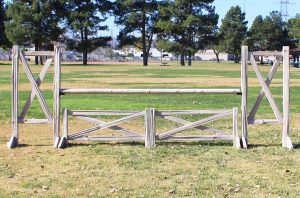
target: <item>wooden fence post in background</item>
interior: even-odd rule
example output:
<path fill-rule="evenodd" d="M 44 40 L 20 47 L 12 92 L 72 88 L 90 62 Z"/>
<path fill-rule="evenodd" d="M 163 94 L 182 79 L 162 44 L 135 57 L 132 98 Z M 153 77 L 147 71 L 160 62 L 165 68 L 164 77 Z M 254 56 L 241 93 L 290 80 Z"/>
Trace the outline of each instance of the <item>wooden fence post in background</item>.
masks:
<path fill-rule="evenodd" d="M 53 123 L 53 137 L 54 147 L 58 147 L 60 139 L 59 134 L 60 136 L 60 98 L 61 78 L 61 61 L 60 56 L 61 50 L 60 52 L 60 47 L 55 47 L 54 50 L 54 105 L 53 103 L 54 107 L 53 118 L 54 116 Z"/>
<path fill-rule="evenodd" d="M 19 131 L 18 124 L 18 82 L 19 62 L 19 46 L 13 46 L 12 55 L 13 55 L 12 60 L 12 135 L 9 142 L 8 141 L 7 145 L 9 148 L 13 148 L 18 146 Z"/>
<path fill-rule="evenodd" d="M 248 76 L 247 72 L 248 62 L 248 46 L 242 46 L 242 50 L 241 55 L 242 53 L 241 64 L 241 83 L 242 99 L 241 106 L 242 126 L 242 140 L 243 148 L 247 148 L 248 146 L 248 124 L 247 115 L 248 117 L 247 107 L 248 87 Z"/>
<path fill-rule="evenodd" d="M 292 142 L 289 136 L 288 137 L 289 131 L 289 118 L 290 114 L 289 105 L 290 100 L 289 89 L 290 83 L 290 79 L 289 56 L 289 48 L 288 46 L 284 46 L 283 49 L 283 122 L 282 141 L 282 146 L 291 149 L 293 148 Z"/>
<path fill-rule="evenodd" d="M 154 147 L 155 145 L 156 132 L 155 129 L 155 109 L 146 109 L 145 112 L 145 147 Z"/>

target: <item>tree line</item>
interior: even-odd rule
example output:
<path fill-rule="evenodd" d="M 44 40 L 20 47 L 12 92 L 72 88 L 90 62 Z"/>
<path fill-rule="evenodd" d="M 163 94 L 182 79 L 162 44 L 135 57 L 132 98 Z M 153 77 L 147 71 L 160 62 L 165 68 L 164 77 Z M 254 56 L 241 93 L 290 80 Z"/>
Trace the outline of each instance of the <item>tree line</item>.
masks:
<path fill-rule="evenodd" d="M 300 30 L 300 16 L 298 15 L 285 23 L 282 19 L 280 13 L 275 11 L 265 17 L 257 16 L 249 29 L 248 23 L 245 19 L 245 14 L 239 6 L 231 7 L 218 28 L 218 16 L 213 5 L 213 0 L 104 0 L 59 0 L 55 1 L 41 0 L 14 0 L 7 4 L 0 0 L 0 47 L 9 49 L 14 43 L 23 46 L 34 45 L 36 51 L 41 50 L 51 50 L 56 42 L 65 43 L 68 49 L 75 50 L 83 54 L 83 64 L 87 65 L 87 54 L 102 46 L 107 46 L 112 38 L 105 36 L 101 36 L 102 31 L 107 31 L 106 21 L 110 16 L 114 16 L 114 22 L 121 28 L 118 37 L 119 47 L 130 45 L 140 48 L 143 52 L 143 65 L 147 67 L 150 47 L 154 46 L 163 51 L 171 52 L 180 57 L 180 63 L 184 67 L 186 56 L 188 61 L 187 65 L 191 66 L 193 56 L 198 50 L 213 49 L 218 59 L 219 52 L 226 52 L 233 55 L 235 62 L 239 62 L 241 45 L 247 45 L 253 50 L 279 50 L 284 44 L 293 47 L 299 46 Z M 39 60 L 34 60 L 38 64 Z"/>

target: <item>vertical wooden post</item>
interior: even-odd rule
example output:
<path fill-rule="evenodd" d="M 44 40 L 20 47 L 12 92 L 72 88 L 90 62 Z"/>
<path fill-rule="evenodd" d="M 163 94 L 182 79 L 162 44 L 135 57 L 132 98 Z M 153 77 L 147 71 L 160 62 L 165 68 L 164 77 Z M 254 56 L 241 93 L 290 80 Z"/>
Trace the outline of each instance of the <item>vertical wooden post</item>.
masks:
<path fill-rule="evenodd" d="M 234 137 L 233 142 L 233 146 L 237 148 L 240 148 L 241 144 L 240 146 L 240 139 L 238 133 L 238 109 L 239 108 L 235 107 L 233 109 L 233 139 Z"/>
<path fill-rule="evenodd" d="M 18 146 L 19 131 L 18 122 L 18 82 L 19 62 L 19 46 L 13 46 L 12 53 L 12 98 L 12 135 L 9 142 L 7 144 L 8 148 L 13 148 Z"/>
<path fill-rule="evenodd" d="M 154 147 L 155 145 L 155 138 L 156 134 L 155 127 L 155 109 L 146 109 L 145 112 L 145 147 Z"/>
<path fill-rule="evenodd" d="M 289 117 L 290 112 L 289 107 L 290 97 L 289 92 L 290 80 L 290 76 L 289 71 L 290 73 L 289 62 L 289 48 L 288 46 L 284 46 L 283 49 L 283 122 L 282 141 L 282 146 L 291 149 L 293 148 L 292 142 L 289 136 L 288 137 L 289 131 Z"/>
<path fill-rule="evenodd" d="M 60 47 L 55 47 L 54 50 L 54 105 L 54 113 L 53 118 L 54 116 L 53 125 L 53 137 L 54 147 L 58 147 L 60 136 L 59 138 L 60 132 L 60 95 L 61 77 L 61 68 Z"/>
<path fill-rule="evenodd" d="M 66 148 L 68 143 L 68 111 L 69 110 L 65 109 L 63 111 L 63 134 L 60 140 L 60 142 L 58 146 L 60 148 Z"/>
<path fill-rule="evenodd" d="M 248 64 L 248 46 L 242 46 L 242 50 L 241 55 L 242 53 L 241 66 L 241 82 L 242 100 L 241 104 L 242 128 L 242 138 L 243 148 L 247 148 L 248 146 L 248 123 L 247 116 L 248 112 L 247 107 L 248 87 L 248 70 L 247 72 Z"/>

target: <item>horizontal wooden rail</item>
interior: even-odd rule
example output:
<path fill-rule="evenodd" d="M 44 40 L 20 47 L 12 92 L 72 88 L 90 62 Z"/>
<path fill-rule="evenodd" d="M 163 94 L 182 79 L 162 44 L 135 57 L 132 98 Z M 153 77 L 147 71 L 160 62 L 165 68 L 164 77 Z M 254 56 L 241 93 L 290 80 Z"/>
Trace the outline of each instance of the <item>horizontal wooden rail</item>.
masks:
<path fill-rule="evenodd" d="M 255 51 L 251 53 L 255 56 L 283 56 L 282 52 L 274 51 Z"/>
<path fill-rule="evenodd" d="M 24 52 L 25 56 L 54 56 L 54 52 L 52 51 L 26 51 Z"/>
<path fill-rule="evenodd" d="M 70 94 L 241 94 L 241 90 L 239 89 L 100 89 L 96 88 L 86 89 L 81 89 L 72 88 L 68 89 L 60 89 L 60 93 L 61 95 Z"/>

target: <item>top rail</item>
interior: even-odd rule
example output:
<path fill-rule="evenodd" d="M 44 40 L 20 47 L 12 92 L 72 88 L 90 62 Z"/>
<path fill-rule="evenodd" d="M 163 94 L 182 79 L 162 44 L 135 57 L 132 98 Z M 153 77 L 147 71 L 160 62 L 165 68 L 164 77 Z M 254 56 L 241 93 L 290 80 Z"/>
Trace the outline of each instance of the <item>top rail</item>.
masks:
<path fill-rule="evenodd" d="M 255 56 L 283 56 L 282 52 L 274 51 L 254 51 L 251 53 Z"/>
<path fill-rule="evenodd" d="M 54 56 L 54 52 L 52 51 L 26 51 L 24 52 L 25 56 Z"/>
<path fill-rule="evenodd" d="M 77 88 L 79 89 L 73 88 L 69 88 L 71 89 L 60 89 L 60 93 L 61 95 L 72 94 L 238 94 L 238 95 L 242 94 L 241 90 L 239 89 L 103 89 L 93 88 L 87 89 Z"/>

